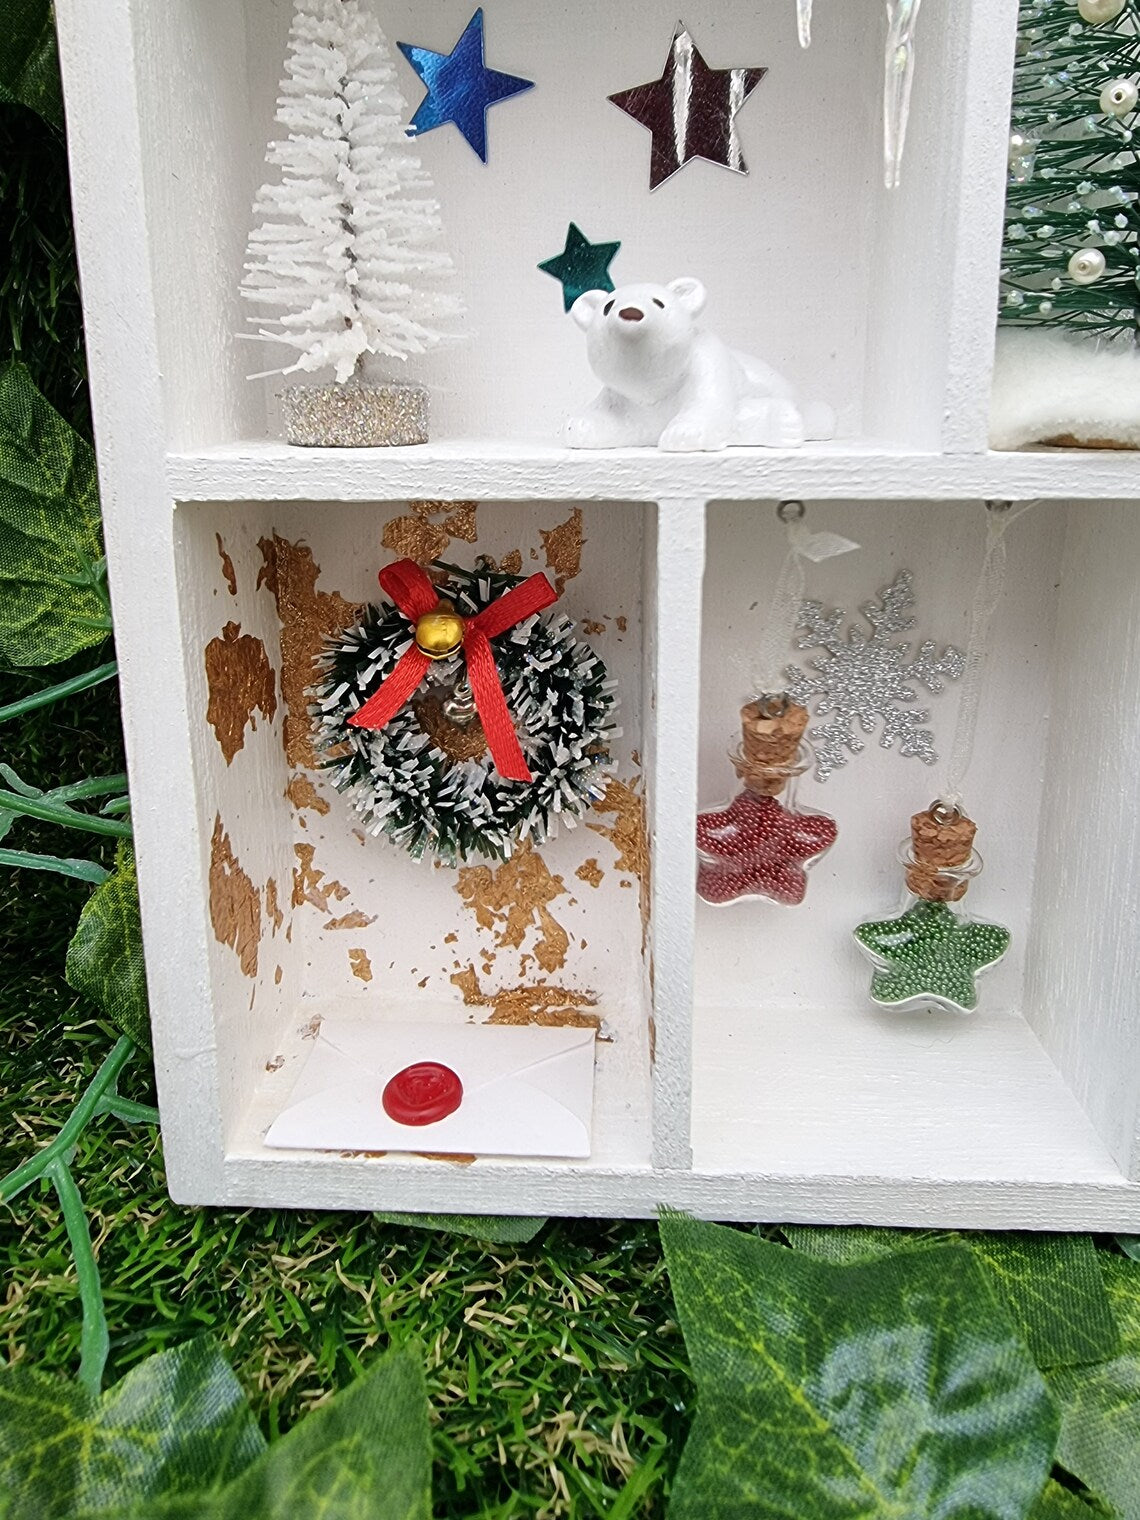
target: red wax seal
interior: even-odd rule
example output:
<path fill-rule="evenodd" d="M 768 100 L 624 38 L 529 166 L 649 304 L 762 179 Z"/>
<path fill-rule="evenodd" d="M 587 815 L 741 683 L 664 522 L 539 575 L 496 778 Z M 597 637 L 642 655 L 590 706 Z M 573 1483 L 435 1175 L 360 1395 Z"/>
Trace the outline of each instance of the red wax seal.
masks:
<path fill-rule="evenodd" d="M 460 1106 L 463 1094 L 462 1082 L 455 1072 L 441 1063 L 425 1061 L 405 1067 L 390 1079 L 383 1090 L 382 1105 L 386 1114 L 397 1123 L 412 1126 L 421 1126 L 439 1121 L 451 1114 Z"/>

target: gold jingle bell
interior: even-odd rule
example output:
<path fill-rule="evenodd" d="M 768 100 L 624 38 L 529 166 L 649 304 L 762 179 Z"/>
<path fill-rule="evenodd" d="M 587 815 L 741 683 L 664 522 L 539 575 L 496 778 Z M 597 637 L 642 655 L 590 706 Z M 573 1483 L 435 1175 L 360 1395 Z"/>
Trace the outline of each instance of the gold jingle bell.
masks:
<path fill-rule="evenodd" d="M 414 637 L 417 648 L 431 660 L 441 660 L 449 658 L 461 647 L 464 635 L 464 621 L 449 601 L 443 598 L 432 612 L 423 615 L 417 620 Z"/>

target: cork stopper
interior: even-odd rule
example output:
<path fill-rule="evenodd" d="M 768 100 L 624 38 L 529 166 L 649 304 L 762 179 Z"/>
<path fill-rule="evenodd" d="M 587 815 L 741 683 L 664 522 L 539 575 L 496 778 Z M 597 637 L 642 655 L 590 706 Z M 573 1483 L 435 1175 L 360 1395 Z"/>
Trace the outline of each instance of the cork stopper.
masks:
<path fill-rule="evenodd" d="M 749 790 L 758 795 L 775 796 L 783 791 L 789 779 L 809 717 L 806 708 L 781 698 L 762 698 L 745 705 L 741 710 L 742 744 L 732 761 L 737 774 Z"/>
<path fill-rule="evenodd" d="M 972 857 L 976 826 L 970 819 L 956 809 L 935 804 L 929 809 L 914 815 L 911 821 L 912 861 L 906 872 L 907 887 L 916 897 L 933 902 L 955 902 L 965 896 L 970 879 L 958 869 L 967 865 Z"/>

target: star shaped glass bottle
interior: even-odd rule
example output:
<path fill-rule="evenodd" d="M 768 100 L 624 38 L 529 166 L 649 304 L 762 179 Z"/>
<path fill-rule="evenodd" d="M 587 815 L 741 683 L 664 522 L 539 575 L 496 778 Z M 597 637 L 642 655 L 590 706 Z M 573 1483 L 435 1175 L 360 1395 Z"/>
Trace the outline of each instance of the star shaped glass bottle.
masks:
<path fill-rule="evenodd" d="M 934 1009 L 970 1013 L 977 1007 L 976 976 L 1001 959 L 1010 945 L 1010 932 L 1000 925 L 974 920 L 950 906 L 962 900 L 972 879 L 982 868 L 981 858 L 974 849 L 975 824 L 954 805 L 938 802 L 911 818 L 911 838 L 900 846 L 900 859 L 906 868 L 907 902 L 898 918 L 861 923 L 854 931 L 856 943 L 875 965 L 870 991 L 871 1000 L 882 1007 L 894 1009 Z"/>
<path fill-rule="evenodd" d="M 698 894 L 707 903 L 724 904 L 746 897 L 760 897 L 789 906 L 801 903 L 807 890 L 806 870 L 828 850 L 838 834 L 835 822 L 824 814 L 798 811 L 794 802 L 795 782 L 813 763 L 803 737 L 808 718 L 807 710 L 780 694 L 762 696 L 741 709 L 742 743 L 730 759 L 744 786 L 726 806 L 697 814 Z"/>

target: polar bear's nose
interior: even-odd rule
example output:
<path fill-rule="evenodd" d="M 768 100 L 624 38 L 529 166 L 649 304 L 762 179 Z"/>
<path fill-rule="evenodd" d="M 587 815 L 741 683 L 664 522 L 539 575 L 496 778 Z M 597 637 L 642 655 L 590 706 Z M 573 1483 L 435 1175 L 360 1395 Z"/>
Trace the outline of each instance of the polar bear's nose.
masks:
<path fill-rule="evenodd" d="M 620 318 L 627 321 L 636 322 L 643 320 L 644 316 L 643 311 L 636 307 L 632 306 L 621 308 L 618 314 Z"/>

